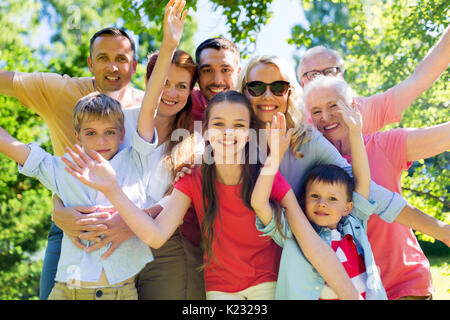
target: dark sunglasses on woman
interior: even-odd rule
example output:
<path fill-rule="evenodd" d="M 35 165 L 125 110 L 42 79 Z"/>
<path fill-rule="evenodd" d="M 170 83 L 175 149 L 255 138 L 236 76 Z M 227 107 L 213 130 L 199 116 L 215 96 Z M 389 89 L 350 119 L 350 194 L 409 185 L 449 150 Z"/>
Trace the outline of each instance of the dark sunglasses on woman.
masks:
<path fill-rule="evenodd" d="M 268 86 L 273 94 L 273 95 L 278 96 L 282 96 L 286 93 L 289 88 L 290 84 L 289 82 L 280 80 L 281 81 L 275 81 L 269 84 L 265 83 L 261 81 L 254 81 L 248 82 L 245 86 L 247 89 L 250 95 L 255 96 L 259 96 L 263 95 L 266 91 Z"/>

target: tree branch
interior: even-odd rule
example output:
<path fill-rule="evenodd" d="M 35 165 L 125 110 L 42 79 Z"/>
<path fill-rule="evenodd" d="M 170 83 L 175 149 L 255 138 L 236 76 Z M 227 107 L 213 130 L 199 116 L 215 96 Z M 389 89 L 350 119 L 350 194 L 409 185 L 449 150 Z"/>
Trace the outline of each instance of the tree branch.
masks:
<path fill-rule="evenodd" d="M 404 190 L 412 192 L 416 194 L 424 196 L 435 200 L 443 204 L 444 208 L 446 211 L 450 211 L 450 203 L 447 201 L 442 197 L 435 196 L 429 193 L 412 189 L 408 188 L 402 187 L 402 190 Z"/>

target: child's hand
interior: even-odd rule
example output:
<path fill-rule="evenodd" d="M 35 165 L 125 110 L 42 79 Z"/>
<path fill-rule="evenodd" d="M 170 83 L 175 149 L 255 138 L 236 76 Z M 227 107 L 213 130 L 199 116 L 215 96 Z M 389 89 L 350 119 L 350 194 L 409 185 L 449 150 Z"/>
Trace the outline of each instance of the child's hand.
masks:
<path fill-rule="evenodd" d="M 267 137 L 268 145 L 270 149 L 270 154 L 280 163 L 287 149 L 289 148 L 290 144 L 291 137 L 293 133 L 293 128 L 287 130 L 286 126 L 286 122 L 285 115 L 279 112 L 273 116 L 271 124 L 266 123 Z"/>
<path fill-rule="evenodd" d="M 63 157 L 62 160 L 67 166 L 66 171 L 86 185 L 105 193 L 105 191 L 112 190 L 112 188 L 117 187 L 117 183 L 114 169 L 111 166 L 109 162 L 105 160 L 102 156 L 94 151 L 94 155 L 93 158 L 89 157 L 81 148 L 78 144 L 74 145 L 75 153 L 71 148 L 66 148 L 66 150 L 74 161 L 74 163 Z"/>
<path fill-rule="evenodd" d="M 185 166 L 187 167 L 183 167 L 177 172 L 173 182 L 172 183 L 174 186 L 176 182 L 177 182 L 187 174 L 189 175 L 192 173 L 192 169 L 196 166 L 193 164 L 189 166 L 191 167 Z"/>
<path fill-rule="evenodd" d="M 158 204 L 151 207 L 142 210 L 144 211 L 150 216 L 154 219 L 162 212 L 163 208 L 161 205 Z"/>
<path fill-rule="evenodd" d="M 167 5 L 164 17 L 163 36 L 163 42 L 164 42 L 174 47 L 177 47 L 180 41 L 183 31 L 184 24 L 187 13 L 187 10 L 183 10 L 185 6 L 186 2 L 185 0 L 170 0 Z"/>
<path fill-rule="evenodd" d="M 336 111 L 341 117 L 344 123 L 349 129 L 352 132 L 361 132 L 362 128 L 362 117 L 356 105 L 352 104 L 352 106 L 349 106 L 346 104 L 341 100 L 340 99 L 337 103 L 338 110 Z"/>

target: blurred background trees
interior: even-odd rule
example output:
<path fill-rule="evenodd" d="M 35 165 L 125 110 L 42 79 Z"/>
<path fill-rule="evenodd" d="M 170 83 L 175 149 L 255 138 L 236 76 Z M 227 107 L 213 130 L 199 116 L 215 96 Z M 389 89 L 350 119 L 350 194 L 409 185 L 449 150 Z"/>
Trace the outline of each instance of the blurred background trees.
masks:
<path fill-rule="evenodd" d="M 310 26 L 294 26 L 288 43 L 297 48 L 299 55 L 306 48 L 321 44 L 339 50 L 346 60 L 346 79 L 358 94 L 367 96 L 384 91 L 405 79 L 435 43 L 449 22 L 450 2 L 443 0 L 386 0 L 382 1 L 330 0 L 303 0 L 302 4 Z M 99 29 L 108 26 L 124 27 L 137 38 L 139 64 L 137 73 L 133 80 L 133 86 L 143 89 L 147 54 L 159 48 L 162 34 L 161 26 L 165 1 L 153 0 L 39 0 L 2 0 L 0 7 L 0 69 L 27 72 L 39 71 L 81 76 L 90 76 L 86 61 L 89 50 L 89 38 Z M 35 255 L 45 247 L 51 220 L 52 205 L 50 192 L 33 179 L 18 174 L 16 164 L 0 154 L 0 299 L 37 299 L 42 256 Z M 425 212 L 449 223 L 450 155 L 448 151 L 441 155 L 415 163 L 403 177 L 402 189 L 407 200 Z M 220 8 L 225 16 L 229 34 L 241 50 L 243 58 L 251 56 L 257 33 L 273 14 L 270 6 L 273 0 L 233 0 L 227 1 L 209 0 L 215 9 Z M 450 74 L 448 69 L 405 113 L 400 124 L 387 127 L 423 127 L 450 121 L 450 91 L 448 86 Z M 37 141 L 48 151 L 52 151 L 45 125 L 41 119 L 12 98 L 0 96 L 0 125 L 17 138 L 25 142 Z M 193 37 L 197 29 L 197 21 L 189 17 L 180 47 L 194 56 L 195 50 Z M 186 5 L 195 10 L 198 0 L 192 0 Z"/>

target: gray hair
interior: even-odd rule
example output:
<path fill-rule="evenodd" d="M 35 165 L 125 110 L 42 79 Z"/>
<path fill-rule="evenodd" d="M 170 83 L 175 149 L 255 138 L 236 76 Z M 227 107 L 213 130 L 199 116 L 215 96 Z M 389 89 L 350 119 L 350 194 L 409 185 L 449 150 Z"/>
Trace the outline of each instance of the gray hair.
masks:
<path fill-rule="evenodd" d="M 345 70 L 344 60 L 342 56 L 338 51 L 331 49 L 327 48 L 324 46 L 315 46 L 315 47 L 308 49 L 303 55 L 300 61 L 297 71 L 299 78 L 303 75 L 304 71 L 302 68 L 303 62 L 308 59 L 316 55 L 326 53 L 331 55 L 336 59 L 337 63 L 337 67 L 339 67 L 343 75 Z"/>
<path fill-rule="evenodd" d="M 318 90 L 322 90 L 327 88 L 331 88 L 335 90 L 344 98 L 343 102 L 350 106 L 355 95 L 353 90 L 344 79 L 336 77 L 319 76 L 314 79 L 310 82 L 304 87 L 304 94 L 303 96 L 305 103 L 313 91 Z"/>

